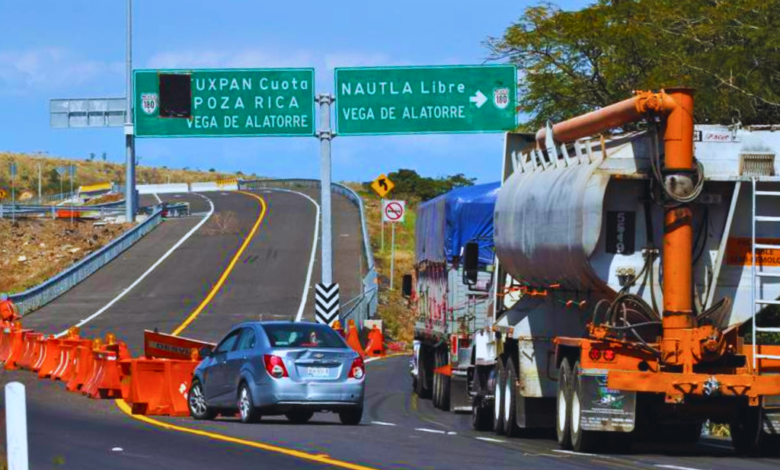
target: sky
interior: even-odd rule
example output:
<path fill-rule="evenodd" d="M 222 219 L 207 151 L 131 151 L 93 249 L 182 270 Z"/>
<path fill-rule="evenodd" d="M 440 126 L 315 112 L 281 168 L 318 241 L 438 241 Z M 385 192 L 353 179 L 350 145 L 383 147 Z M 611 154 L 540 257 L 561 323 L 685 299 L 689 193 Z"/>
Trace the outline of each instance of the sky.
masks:
<path fill-rule="evenodd" d="M 133 68 L 224 68 L 315 67 L 317 92 L 333 92 L 334 67 L 366 66 L 483 64 L 489 55 L 484 40 L 501 35 L 535 1 L 397 0 L 385 3 L 363 0 L 299 1 L 234 0 L 134 0 Z M 121 128 L 87 129 L 50 129 L 48 101 L 53 98 L 125 97 L 125 0 L 0 0 L 0 151 L 45 152 L 53 156 L 82 159 L 107 152 L 109 162 L 124 162 L 124 137 Z M 368 181 L 381 174 L 401 168 L 413 168 L 423 175 L 436 177 L 462 173 L 483 183 L 500 179 L 503 135 L 493 134 L 362 137 L 337 137 L 333 142 L 333 179 L 339 181 Z M 141 165 L 238 171 L 279 178 L 319 178 L 319 143 L 315 137 L 294 138 L 236 138 L 136 139 Z M 555 2 L 565 9 L 582 8 L 590 1 L 574 0 Z"/>

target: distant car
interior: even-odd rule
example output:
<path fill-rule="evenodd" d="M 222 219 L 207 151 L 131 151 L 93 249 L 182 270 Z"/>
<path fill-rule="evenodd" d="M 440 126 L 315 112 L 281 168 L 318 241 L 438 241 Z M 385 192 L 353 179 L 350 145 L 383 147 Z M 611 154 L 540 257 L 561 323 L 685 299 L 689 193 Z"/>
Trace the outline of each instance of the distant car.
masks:
<path fill-rule="evenodd" d="M 357 425 L 362 420 L 365 382 L 365 367 L 363 359 L 347 345 L 340 335 L 325 325 L 310 323 L 276 322 L 247 322 L 234 327 L 205 358 L 195 370 L 188 398 L 190 414 L 196 419 L 213 419 L 218 414 L 238 411 L 243 422 L 256 422 L 264 415 L 285 415 L 291 422 L 302 423 L 309 421 L 315 412 L 329 411 L 338 413 L 342 424 Z"/>

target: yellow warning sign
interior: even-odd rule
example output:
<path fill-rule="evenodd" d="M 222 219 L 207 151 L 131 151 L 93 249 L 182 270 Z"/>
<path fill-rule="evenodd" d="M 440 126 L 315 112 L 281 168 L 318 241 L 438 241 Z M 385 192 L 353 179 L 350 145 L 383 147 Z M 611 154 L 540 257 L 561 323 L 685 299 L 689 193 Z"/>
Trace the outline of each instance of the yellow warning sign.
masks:
<path fill-rule="evenodd" d="M 753 262 L 752 257 L 752 251 L 751 238 L 747 237 L 730 237 L 727 243 L 725 260 L 727 265 L 746 266 L 751 266 Z M 756 249 L 757 266 L 780 266 L 780 250 L 776 249 Z M 775 245 L 780 246 L 780 240 L 773 238 L 756 238 L 756 244 Z"/>
<path fill-rule="evenodd" d="M 4 189 L 0 189 L 0 199 L 5 199 L 8 195 L 7 191 Z"/>
<path fill-rule="evenodd" d="M 384 174 L 382 174 L 372 182 L 371 187 L 374 191 L 380 198 L 384 198 L 396 185 Z"/>

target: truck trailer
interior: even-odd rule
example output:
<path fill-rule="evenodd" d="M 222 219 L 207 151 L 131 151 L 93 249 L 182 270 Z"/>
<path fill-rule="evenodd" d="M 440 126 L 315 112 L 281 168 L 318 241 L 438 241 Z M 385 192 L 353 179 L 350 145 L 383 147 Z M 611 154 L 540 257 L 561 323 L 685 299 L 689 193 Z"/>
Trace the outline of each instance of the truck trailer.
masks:
<path fill-rule="evenodd" d="M 421 337 L 415 348 L 417 385 L 447 382 L 428 378 L 464 376 L 465 387 L 449 390 L 451 402 L 470 402 L 475 427 L 513 436 L 525 429 L 555 428 L 560 447 L 580 451 L 625 451 L 637 436 L 660 437 L 679 442 L 696 442 L 706 421 L 729 424 L 734 448 L 743 455 L 777 451 L 780 446 L 780 326 L 776 321 L 780 295 L 780 181 L 776 156 L 780 148 L 780 126 L 693 125 L 694 93 L 688 89 L 670 89 L 638 93 L 623 102 L 539 130 L 536 134 L 506 134 L 503 179 L 494 206 L 493 232 L 495 257 L 491 264 L 479 262 L 474 243 L 464 243 L 458 269 L 464 272 L 461 284 L 483 275 L 491 288 L 491 309 L 483 326 L 475 323 L 468 342 L 428 365 L 431 343 Z"/>

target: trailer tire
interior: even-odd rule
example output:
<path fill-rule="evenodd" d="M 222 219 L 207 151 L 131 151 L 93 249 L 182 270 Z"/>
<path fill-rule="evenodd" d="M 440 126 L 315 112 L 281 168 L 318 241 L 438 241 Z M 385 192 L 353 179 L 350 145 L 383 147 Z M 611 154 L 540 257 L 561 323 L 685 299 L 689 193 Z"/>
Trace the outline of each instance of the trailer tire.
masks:
<path fill-rule="evenodd" d="M 572 448 L 571 435 L 571 413 L 572 391 L 572 373 L 570 364 L 568 358 L 564 358 L 561 364 L 560 369 L 558 383 L 557 400 L 556 427 L 557 439 L 560 449 L 569 450 Z"/>
<path fill-rule="evenodd" d="M 505 385 L 505 369 L 502 360 L 499 358 L 496 362 L 496 380 L 494 396 L 493 430 L 497 434 L 502 435 L 504 432 L 504 419 L 503 392 Z"/>
<path fill-rule="evenodd" d="M 424 349 L 421 347 L 419 354 L 418 361 L 418 375 L 416 383 L 416 393 L 418 397 L 423 399 L 430 398 L 430 390 L 426 387 L 427 383 L 426 362 L 427 362 L 425 358 Z"/>
<path fill-rule="evenodd" d="M 581 425 L 581 404 L 585 402 L 583 396 L 583 392 L 581 379 L 582 375 L 579 360 L 574 365 L 572 376 L 573 380 L 572 384 L 571 417 L 571 434 L 572 447 L 576 452 L 587 453 L 591 453 L 599 450 L 603 441 L 608 433 L 595 431 L 588 431 L 583 429 Z"/>
<path fill-rule="evenodd" d="M 435 371 L 441 366 L 441 355 L 440 350 L 436 349 L 434 353 L 433 381 L 433 404 L 436 409 L 441 409 L 442 395 L 441 378 L 441 374 Z"/>
<path fill-rule="evenodd" d="M 763 429 L 764 412 L 761 406 L 749 407 L 751 406 L 743 406 L 740 411 L 738 419 L 733 420 L 730 424 L 732 443 L 737 454 L 749 456 L 774 456 L 779 454 L 780 436 L 767 434 Z"/>
<path fill-rule="evenodd" d="M 514 361 L 510 358 L 507 362 L 505 370 L 504 395 L 504 434 L 508 437 L 518 437 L 520 429 L 516 424 L 517 390 L 516 386 L 517 380 L 517 373 L 515 368 Z"/>
<path fill-rule="evenodd" d="M 451 376 L 443 374 L 438 374 L 439 376 L 440 395 L 439 408 L 444 411 L 450 411 Z M 441 350 L 439 367 L 446 366 L 449 361 L 447 350 Z"/>
<path fill-rule="evenodd" d="M 480 397 L 475 397 L 472 401 L 472 426 L 474 430 L 481 431 L 487 431 L 491 429 L 493 416 L 489 407 L 483 406 L 482 407 L 483 401 Z"/>

